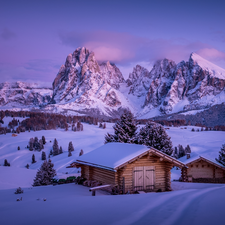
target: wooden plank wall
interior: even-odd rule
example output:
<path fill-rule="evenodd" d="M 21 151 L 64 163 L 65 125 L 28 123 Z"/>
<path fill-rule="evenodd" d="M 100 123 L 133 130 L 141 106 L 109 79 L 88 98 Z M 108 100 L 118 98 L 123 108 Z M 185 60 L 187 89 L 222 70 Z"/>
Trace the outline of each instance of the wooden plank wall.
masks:
<path fill-rule="evenodd" d="M 82 177 L 87 179 L 88 180 L 93 180 L 98 181 L 104 184 L 110 184 L 115 185 L 115 174 L 116 176 L 115 172 L 99 168 L 88 166 L 82 165 L 81 167 L 81 171 Z"/>
<path fill-rule="evenodd" d="M 118 171 L 117 181 L 119 185 L 122 185 L 122 180 L 124 176 L 125 180 L 125 186 L 126 186 L 125 190 L 128 191 L 132 186 L 133 188 L 133 169 L 134 167 L 143 166 L 155 166 L 155 186 L 154 191 L 161 189 L 161 191 L 165 191 L 169 189 L 170 189 L 171 185 L 170 178 L 171 180 L 171 174 L 170 170 L 171 170 L 173 166 L 172 163 L 165 161 L 160 161 L 160 158 L 156 156 L 145 156 L 127 165 L 123 168 Z"/>
<path fill-rule="evenodd" d="M 216 178 L 221 178 L 225 177 L 224 174 L 224 170 L 218 168 L 212 164 L 209 163 L 204 161 L 198 161 L 200 162 L 196 162 L 188 166 L 187 173 L 188 176 L 192 176 L 194 179 L 201 178 L 211 178 L 209 179 Z"/>

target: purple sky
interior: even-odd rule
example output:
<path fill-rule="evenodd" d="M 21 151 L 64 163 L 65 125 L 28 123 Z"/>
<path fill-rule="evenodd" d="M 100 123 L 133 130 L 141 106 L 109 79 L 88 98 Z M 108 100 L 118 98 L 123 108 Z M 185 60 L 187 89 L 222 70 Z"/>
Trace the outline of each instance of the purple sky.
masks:
<path fill-rule="evenodd" d="M 97 61 L 108 60 L 115 63 L 121 70 L 126 78 L 136 64 L 144 65 L 149 70 L 156 59 L 168 58 L 178 62 L 182 60 L 187 61 L 191 52 L 195 52 L 214 63 L 225 68 L 225 1 L 192 0 L 186 1 L 151 0 L 121 1 L 75 0 L 52 1 L 32 0 L 27 1 L 19 0 L 1 1 L 0 8 L 0 72 L 1 82 L 8 81 L 39 81 L 52 83 L 61 65 L 65 62 L 66 56 L 74 51 L 77 47 L 84 46 L 95 52 Z"/>

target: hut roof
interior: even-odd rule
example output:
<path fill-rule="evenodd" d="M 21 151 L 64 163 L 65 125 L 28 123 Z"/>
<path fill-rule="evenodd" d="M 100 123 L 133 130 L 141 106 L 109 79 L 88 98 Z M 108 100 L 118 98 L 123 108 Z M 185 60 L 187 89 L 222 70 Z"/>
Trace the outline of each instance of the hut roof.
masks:
<path fill-rule="evenodd" d="M 163 158 L 164 160 L 172 162 L 177 166 L 181 167 L 185 167 L 185 164 L 176 159 L 169 156 L 151 147 L 149 147 L 142 145 L 123 143 L 108 143 L 88 153 L 81 156 L 76 159 L 75 164 L 80 164 L 103 168 L 106 169 L 115 171 L 123 167 L 127 164 L 132 162 L 143 156 L 148 154 L 151 153 L 158 156 Z"/>
<path fill-rule="evenodd" d="M 222 164 L 218 162 L 214 159 L 211 159 L 204 156 L 196 155 L 195 156 L 188 159 L 183 159 L 182 161 L 182 159 L 180 160 L 188 166 L 194 163 L 198 162 L 202 160 L 214 165 L 215 166 L 220 168 L 224 170 L 225 170 L 225 166 Z"/>

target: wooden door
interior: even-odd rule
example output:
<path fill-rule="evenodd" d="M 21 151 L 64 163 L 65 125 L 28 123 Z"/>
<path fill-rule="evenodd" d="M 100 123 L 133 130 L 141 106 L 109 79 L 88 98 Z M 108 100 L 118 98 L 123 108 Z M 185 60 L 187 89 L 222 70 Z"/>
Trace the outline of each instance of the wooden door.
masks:
<path fill-rule="evenodd" d="M 155 172 L 155 167 L 153 166 L 145 166 L 144 169 L 144 189 L 147 190 L 153 190 L 154 188 Z"/>
<path fill-rule="evenodd" d="M 152 190 L 154 189 L 155 171 L 155 167 L 153 166 L 147 166 L 143 167 L 134 167 L 133 171 L 134 177 L 133 175 L 134 181 L 133 186 L 135 191 L 144 190 Z"/>
<path fill-rule="evenodd" d="M 133 173 L 134 175 L 134 190 L 138 191 L 139 190 L 143 190 L 144 186 L 144 167 L 134 167 Z"/>

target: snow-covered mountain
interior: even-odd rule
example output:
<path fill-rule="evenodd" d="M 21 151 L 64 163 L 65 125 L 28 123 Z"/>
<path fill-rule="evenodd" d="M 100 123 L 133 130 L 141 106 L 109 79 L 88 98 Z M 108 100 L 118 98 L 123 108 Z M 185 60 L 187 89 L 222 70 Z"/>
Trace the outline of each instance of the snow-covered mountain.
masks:
<path fill-rule="evenodd" d="M 129 103 L 124 96 L 119 90 L 121 84 L 125 83 L 123 76 L 119 69 L 115 65 L 108 62 L 99 64 L 96 60 L 94 53 L 83 47 L 76 49 L 73 53 L 68 55 L 65 64 L 61 66 L 60 70 L 53 83 L 53 96 L 51 102 L 55 105 L 49 105 L 48 108 L 59 107 L 65 110 L 85 111 L 90 110 L 97 110 L 101 113 L 108 114 L 107 112 L 118 110 L 122 107 L 123 108 L 129 107 Z"/>
<path fill-rule="evenodd" d="M 42 106 L 42 110 L 57 112 L 64 112 L 92 114 L 94 112 L 100 115 L 115 116 L 128 107 L 138 118 L 148 118 L 164 114 L 203 109 L 225 102 L 225 70 L 204 59 L 195 53 L 191 54 L 187 62 L 183 61 L 177 64 L 173 61 L 168 59 L 158 60 L 154 65 L 150 72 L 138 64 L 129 75 L 129 78 L 125 81 L 124 77 L 115 64 L 108 62 L 97 62 L 94 53 L 83 47 L 76 49 L 73 53 L 68 55 L 64 65 L 62 65 L 53 83 L 53 91 L 49 88 L 44 88 L 36 85 L 19 82 L 13 83 L 4 83 L 0 84 L 0 105 L 9 108 L 19 104 L 21 106 L 37 107 Z"/>
<path fill-rule="evenodd" d="M 176 65 L 173 61 L 166 59 L 161 60 L 156 62 L 148 76 L 150 85 L 143 104 L 143 109 L 140 114 L 144 118 L 150 117 L 159 114 L 168 114 L 182 111 L 203 109 L 211 107 L 213 105 L 225 102 L 225 70 L 204 59 L 195 53 L 192 53 L 188 62 L 181 62 Z M 139 86 L 135 88 L 137 89 L 143 86 L 142 77 L 139 77 Z"/>
<path fill-rule="evenodd" d="M 40 107 L 49 102 L 52 96 L 52 88 L 50 87 L 45 87 L 42 85 L 35 83 L 32 84 L 18 81 L 18 82 L 11 83 L 7 82 L 3 83 L 0 83 L 0 104 L 1 108 L 17 108 L 24 107 L 28 108 L 33 107 Z"/>

